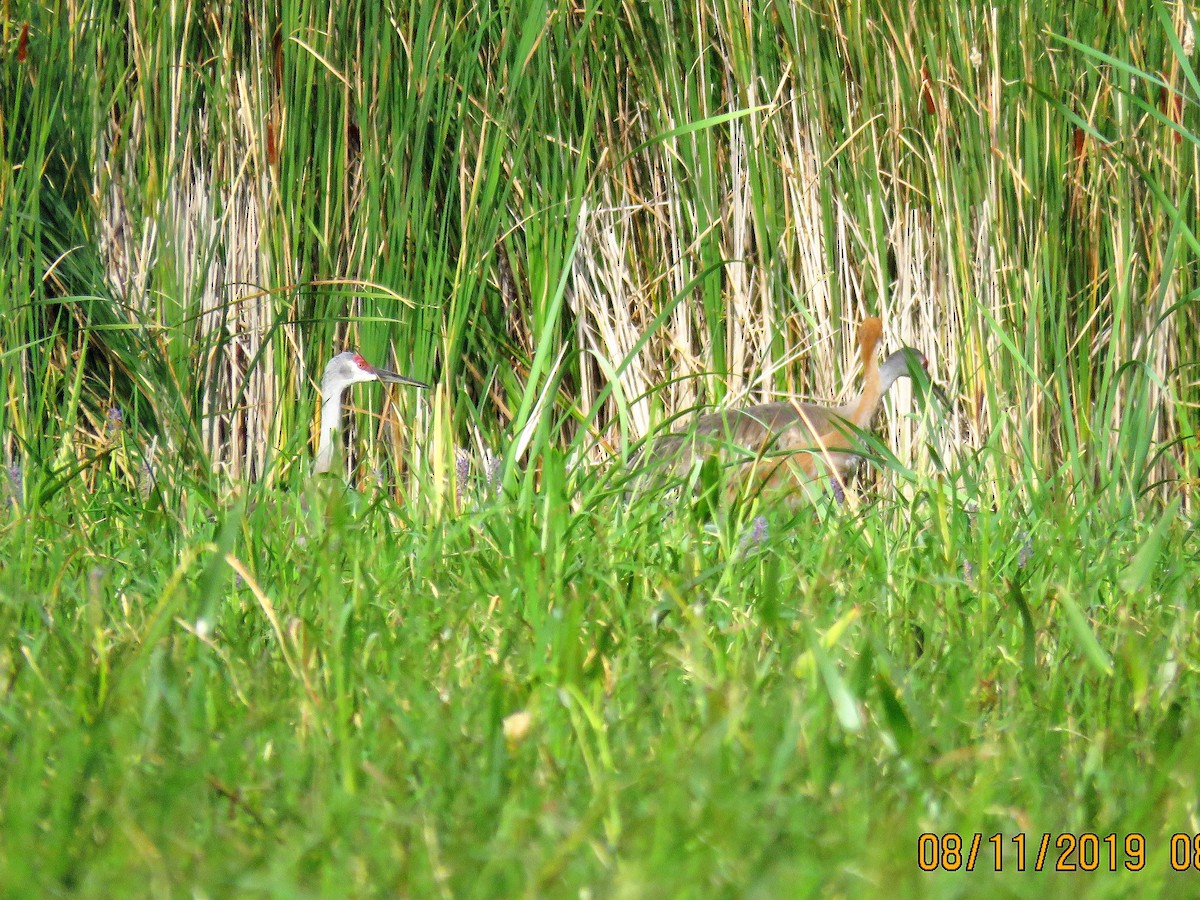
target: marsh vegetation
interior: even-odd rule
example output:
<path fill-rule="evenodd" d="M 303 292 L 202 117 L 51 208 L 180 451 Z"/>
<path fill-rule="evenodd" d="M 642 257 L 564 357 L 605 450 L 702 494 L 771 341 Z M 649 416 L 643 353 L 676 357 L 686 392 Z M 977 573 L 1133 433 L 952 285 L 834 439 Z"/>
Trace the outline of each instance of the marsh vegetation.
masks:
<path fill-rule="evenodd" d="M 1188 892 L 1167 858 L 1173 833 L 1200 834 L 1200 592 L 1196 534 L 1199 167 L 1194 23 L 1183 3 L 780 3 L 642 4 L 165 4 L 8 4 L 0 21 L 0 454 L 0 892 L 15 895 L 714 895 L 1076 893 L 1110 896 Z M 844 402 L 856 393 L 855 328 L 869 314 L 884 320 L 884 352 L 914 346 L 956 403 L 922 404 L 902 379 L 888 396 L 867 466 L 840 504 L 827 496 L 799 509 L 724 490 L 721 467 L 697 460 L 684 491 L 629 492 L 629 463 L 659 427 L 675 428 L 699 411 L 793 398 Z M 1066 873 L 920 872 L 919 835 L 1027 835 L 1030 859 L 1042 833 L 1144 835 L 1146 867 Z M 434 386 L 430 393 L 359 386 L 351 397 L 342 482 L 311 479 L 323 364 L 343 348 Z"/>

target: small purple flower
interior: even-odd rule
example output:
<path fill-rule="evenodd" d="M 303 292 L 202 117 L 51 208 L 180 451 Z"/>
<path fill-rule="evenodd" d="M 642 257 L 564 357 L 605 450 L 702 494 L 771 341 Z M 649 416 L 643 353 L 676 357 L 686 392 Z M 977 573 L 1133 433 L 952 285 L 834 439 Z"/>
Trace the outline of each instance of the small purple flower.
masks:
<path fill-rule="evenodd" d="M 765 542 L 768 536 L 768 521 L 764 515 L 758 515 L 752 521 L 750 530 L 742 535 L 741 545 L 744 549 L 749 546 L 757 546 Z"/>
<path fill-rule="evenodd" d="M 835 477 L 830 477 L 830 484 L 833 497 L 835 501 L 838 505 L 844 505 L 845 501 L 845 492 L 841 481 Z"/>
<path fill-rule="evenodd" d="M 499 481 L 503 462 L 501 458 L 492 453 L 490 449 L 485 448 L 484 453 L 484 464 L 486 481 L 489 492 L 498 493 L 501 486 Z"/>
<path fill-rule="evenodd" d="M 19 463 L 14 462 L 8 468 L 7 473 L 10 487 L 9 488 L 10 500 L 15 505 L 20 505 L 23 501 L 23 481 L 21 468 Z"/>
<path fill-rule="evenodd" d="M 976 587 L 975 567 L 973 565 L 969 560 L 964 560 L 962 568 L 964 580 L 971 589 Z"/>
<path fill-rule="evenodd" d="M 753 519 L 753 527 L 751 535 L 751 541 L 755 544 L 761 544 L 767 539 L 768 533 L 768 522 L 765 516 L 759 515 Z"/>
<path fill-rule="evenodd" d="M 107 422 L 106 431 L 110 434 L 120 430 L 122 428 L 124 419 L 122 410 L 116 406 L 111 406 L 107 412 Z"/>
<path fill-rule="evenodd" d="M 456 501 L 461 507 L 464 491 L 470 475 L 470 457 L 466 450 L 457 447 L 456 452 L 455 468 L 456 478 Z"/>
<path fill-rule="evenodd" d="M 1018 539 L 1024 538 L 1024 540 L 1017 558 L 1018 567 L 1023 568 L 1028 564 L 1033 555 L 1033 550 L 1031 537 L 1025 532 L 1018 533 Z"/>

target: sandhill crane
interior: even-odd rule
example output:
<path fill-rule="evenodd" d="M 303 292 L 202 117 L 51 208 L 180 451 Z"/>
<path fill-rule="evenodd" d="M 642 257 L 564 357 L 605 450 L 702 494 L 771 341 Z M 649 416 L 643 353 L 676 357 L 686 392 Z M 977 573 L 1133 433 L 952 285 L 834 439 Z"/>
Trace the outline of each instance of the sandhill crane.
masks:
<path fill-rule="evenodd" d="M 313 472 L 317 474 L 328 472 L 332 466 L 335 442 L 333 433 L 341 431 L 343 418 L 343 396 L 346 389 L 356 383 L 374 381 L 403 384 L 428 389 L 428 384 L 371 365 L 358 352 L 347 350 L 333 357 L 327 365 L 321 382 L 321 422 L 319 442 Z"/>
<path fill-rule="evenodd" d="M 724 449 L 733 451 L 742 462 L 738 474 L 768 489 L 794 490 L 801 487 L 806 493 L 828 477 L 838 489 L 860 461 L 861 446 L 856 433 L 869 428 L 882 400 L 897 379 L 909 376 L 912 369 L 928 373 L 925 356 L 910 346 L 891 354 L 880 367 L 875 352 L 883 331 L 879 318 L 869 317 L 860 324 L 858 339 L 863 366 L 863 387 L 860 395 L 846 405 L 832 406 L 783 401 L 718 412 L 700 417 L 687 432 L 656 441 L 648 451 L 676 474 L 689 469 L 694 461 Z"/>

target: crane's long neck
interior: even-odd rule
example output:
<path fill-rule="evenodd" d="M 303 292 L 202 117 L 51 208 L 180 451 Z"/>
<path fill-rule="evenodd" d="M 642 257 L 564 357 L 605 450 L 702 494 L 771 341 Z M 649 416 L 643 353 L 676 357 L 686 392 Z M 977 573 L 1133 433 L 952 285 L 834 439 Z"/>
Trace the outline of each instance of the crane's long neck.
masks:
<path fill-rule="evenodd" d="M 313 470 L 315 474 L 321 474 L 329 471 L 333 463 L 335 434 L 340 432 L 342 427 L 344 386 L 334 390 L 322 391 L 322 404 L 320 433 L 318 447 Z"/>
<path fill-rule="evenodd" d="M 908 363 L 906 350 L 894 352 L 880 367 L 874 359 L 868 371 L 864 376 L 864 388 L 855 404 L 852 419 L 855 426 L 861 429 L 868 429 L 884 397 L 899 377 L 908 375 Z"/>
<path fill-rule="evenodd" d="M 909 353 L 913 351 L 909 348 L 905 348 L 890 355 L 880 369 L 880 397 L 885 396 L 896 380 L 900 377 L 909 375 Z"/>
<path fill-rule="evenodd" d="M 863 367 L 863 389 L 859 397 L 853 404 L 853 412 L 851 420 L 855 426 L 861 429 L 868 428 L 878 408 L 881 399 L 888 388 L 882 387 L 880 369 L 876 353 L 876 349 L 882 334 L 882 328 L 880 320 L 873 317 L 865 320 L 859 330 L 859 339 L 860 351 Z"/>

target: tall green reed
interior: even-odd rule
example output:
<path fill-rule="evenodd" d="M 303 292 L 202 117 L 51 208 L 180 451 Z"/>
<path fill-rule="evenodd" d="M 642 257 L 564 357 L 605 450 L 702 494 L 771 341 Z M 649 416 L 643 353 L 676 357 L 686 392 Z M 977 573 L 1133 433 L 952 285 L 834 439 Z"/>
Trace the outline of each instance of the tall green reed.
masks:
<path fill-rule="evenodd" d="M 1182 11 L 1120 8 L 1120 27 L 1085 3 L 1063 2 L 1049 10 L 901 4 L 676 8 L 666 4 L 616 10 L 533 3 L 493 11 L 440 4 L 326 9 L 299 2 L 276 9 L 248 2 L 205 16 L 192 4 L 124 6 L 120 15 L 35 20 L 27 58 L 5 57 L 6 289 L 14 315 L 5 319 L 5 458 L 79 459 L 77 431 L 100 449 L 107 408 L 121 408 L 130 440 L 106 456 L 131 484 L 151 450 L 193 476 L 291 480 L 315 427 L 314 389 L 325 358 L 346 344 L 440 386 L 429 400 L 397 394 L 380 420 L 355 411 L 357 479 L 380 472 L 410 496 L 454 470 L 456 444 L 485 445 L 536 480 L 542 453 L 588 432 L 592 459 L 696 403 L 846 394 L 854 388 L 853 327 L 864 314 L 883 314 L 891 345 L 917 344 L 960 400 L 954 415 L 917 417 L 913 395 L 899 392 L 886 427 L 894 445 L 923 470 L 982 452 L 993 497 L 1004 479 L 1085 494 L 1112 489 L 1127 504 L 1194 470 L 1193 233 L 1187 185 L 1196 150 L 1187 99 L 1195 90 Z"/>

